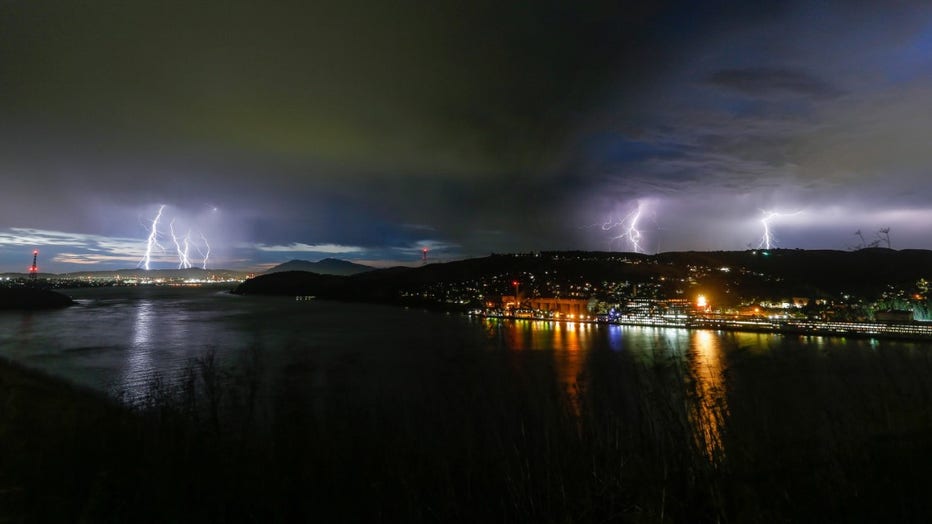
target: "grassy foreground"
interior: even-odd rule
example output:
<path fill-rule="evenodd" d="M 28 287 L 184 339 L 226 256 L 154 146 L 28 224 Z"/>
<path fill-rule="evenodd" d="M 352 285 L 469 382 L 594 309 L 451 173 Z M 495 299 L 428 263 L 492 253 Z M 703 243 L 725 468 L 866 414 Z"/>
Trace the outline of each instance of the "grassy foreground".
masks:
<path fill-rule="evenodd" d="M 270 381 L 257 348 L 234 366 L 221 366 L 210 351 L 191 363 L 186 373 L 172 381 L 156 378 L 131 407 L 6 362 L 0 366 L 0 521 L 147 522 L 437 521 L 442 522 L 683 522 L 922 521 L 931 514 L 928 473 L 932 466 L 932 359 L 926 355 L 883 356 L 867 351 L 843 360 L 777 351 L 763 358 L 736 349 L 725 377 L 728 386 L 719 397 L 700 387 L 702 370 L 692 370 L 680 360 L 636 361 L 624 352 L 592 351 L 574 392 L 559 384 L 548 352 L 436 352 L 434 357 L 416 359 L 402 388 L 374 373 L 362 384 L 350 375 L 364 372 L 351 360 L 297 363 Z M 329 378 L 325 387 L 308 383 L 315 372 Z"/>

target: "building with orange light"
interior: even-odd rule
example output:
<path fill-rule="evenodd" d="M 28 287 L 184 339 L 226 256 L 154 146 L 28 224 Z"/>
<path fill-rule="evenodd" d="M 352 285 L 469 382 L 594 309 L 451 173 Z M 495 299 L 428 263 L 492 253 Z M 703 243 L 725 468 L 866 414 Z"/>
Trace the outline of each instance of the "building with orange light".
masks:
<path fill-rule="evenodd" d="M 511 310 L 522 308 L 555 314 L 566 317 L 572 316 L 577 318 L 589 314 L 588 308 L 589 300 L 585 299 L 576 299 L 549 297 L 543 297 L 531 298 L 521 297 L 519 304 L 515 296 L 511 295 L 502 296 L 502 309 Z"/>

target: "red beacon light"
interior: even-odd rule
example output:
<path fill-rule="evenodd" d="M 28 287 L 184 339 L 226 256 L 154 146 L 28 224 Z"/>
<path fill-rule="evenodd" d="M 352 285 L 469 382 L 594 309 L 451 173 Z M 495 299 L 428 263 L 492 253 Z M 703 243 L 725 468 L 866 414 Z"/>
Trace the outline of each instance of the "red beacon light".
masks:
<path fill-rule="evenodd" d="M 37 279 L 38 271 L 37 261 L 38 249 L 34 249 L 33 254 L 33 262 L 29 269 L 29 274 L 30 278 L 33 282 Z"/>

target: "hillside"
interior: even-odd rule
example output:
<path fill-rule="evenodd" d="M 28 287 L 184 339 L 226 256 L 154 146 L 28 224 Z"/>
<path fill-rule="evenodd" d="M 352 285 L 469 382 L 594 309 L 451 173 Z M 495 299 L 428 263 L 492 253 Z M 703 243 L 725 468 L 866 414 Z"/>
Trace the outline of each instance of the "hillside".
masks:
<path fill-rule="evenodd" d="M 70 306 L 75 303 L 68 296 L 49 290 L 25 287 L 0 287 L 0 310 L 24 309 L 28 310 L 39 309 L 52 309 Z"/>
<path fill-rule="evenodd" d="M 805 296 L 809 297 L 832 296 L 842 293 L 872 298 L 892 287 L 906 288 L 923 278 L 932 280 L 932 250 L 894 250 L 874 248 L 855 251 L 787 250 L 724 252 L 675 252 L 652 255 L 594 252 L 548 252 L 514 255 L 499 255 L 413 268 L 390 268 L 331 279 L 308 277 L 299 272 L 260 276 L 245 282 L 235 292 L 247 294 L 305 294 L 350 300 L 379 301 L 410 303 L 417 297 L 428 300 L 448 302 L 467 295 L 473 300 L 481 295 L 495 296 L 513 292 L 513 281 L 519 281 L 522 291 L 543 296 L 602 296 L 621 284 L 658 296 L 674 296 L 693 289 L 711 290 L 721 298 Z"/>

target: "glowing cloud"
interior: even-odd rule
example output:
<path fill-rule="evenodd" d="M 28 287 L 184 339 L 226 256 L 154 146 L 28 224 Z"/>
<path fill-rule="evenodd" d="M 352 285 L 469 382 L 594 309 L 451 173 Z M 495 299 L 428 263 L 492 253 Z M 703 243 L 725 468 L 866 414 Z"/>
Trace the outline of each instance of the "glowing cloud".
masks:
<path fill-rule="evenodd" d="M 296 242 L 288 245 L 270 245 L 258 244 L 254 246 L 257 250 L 267 252 L 308 252 L 338 254 L 345 253 L 356 253 L 363 252 L 364 248 L 356 246 L 351 246 L 327 243 L 325 244 L 309 244 Z"/>

